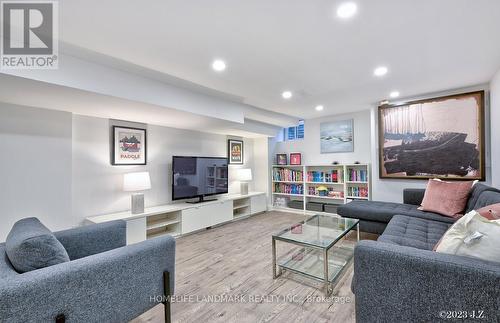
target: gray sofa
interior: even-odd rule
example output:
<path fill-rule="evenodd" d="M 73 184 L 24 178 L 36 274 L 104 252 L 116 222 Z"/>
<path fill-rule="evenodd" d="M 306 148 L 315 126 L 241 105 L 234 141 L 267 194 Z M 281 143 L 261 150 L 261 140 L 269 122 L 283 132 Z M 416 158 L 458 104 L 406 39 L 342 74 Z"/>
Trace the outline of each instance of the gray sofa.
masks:
<path fill-rule="evenodd" d="M 422 219 L 432 220 L 450 224 L 454 223 L 455 219 L 431 212 L 427 212 L 418 210 L 424 195 L 426 189 L 405 189 L 403 192 L 403 203 L 356 200 L 338 207 L 337 213 L 344 217 L 360 219 L 360 229 L 365 232 L 375 233 L 379 234 L 383 233 L 387 225 L 391 220 L 394 215 L 404 215 Z M 465 212 L 491 204 L 500 202 L 500 190 L 483 184 L 478 183 L 474 186 L 468 201 Z"/>
<path fill-rule="evenodd" d="M 431 213 L 418 211 L 414 206 L 420 204 L 424 190 L 405 190 L 405 204 L 373 202 L 352 203 L 352 210 L 349 205 L 343 206 L 343 216 L 357 214 L 369 221 L 368 226 L 372 226 L 372 222 L 380 223 L 386 228 L 376 241 L 362 240 L 356 246 L 354 256 L 354 273 L 352 288 L 356 298 L 356 322 L 431 322 L 443 320 L 467 322 L 469 321 L 500 322 L 500 263 L 490 262 L 477 259 L 434 252 L 432 249 L 454 220 Z M 497 189 L 480 184 L 475 184 L 468 202 L 467 211 L 500 202 L 500 193 Z M 364 216 L 372 209 L 370 216 Z"/>
<path fill-rule="evenodd" d="M 113 221 L 107 223 L 85 226 L 55 233 L 56 239 L 60 241 L 68 253 L 70 261 L 20 274 L 11 265 L 5 251 L 5 243 L 0 243 L 0 322 L 90 322 L 128 322 L 166 299 L 161 296 L 173 293 L 175 258 L 175 240 L 169 235 L 126 246 L 126 225 L 124 221 Z M 165 311 L 166 321 L 170 319 L 170 307 L 167 301 Z"/>

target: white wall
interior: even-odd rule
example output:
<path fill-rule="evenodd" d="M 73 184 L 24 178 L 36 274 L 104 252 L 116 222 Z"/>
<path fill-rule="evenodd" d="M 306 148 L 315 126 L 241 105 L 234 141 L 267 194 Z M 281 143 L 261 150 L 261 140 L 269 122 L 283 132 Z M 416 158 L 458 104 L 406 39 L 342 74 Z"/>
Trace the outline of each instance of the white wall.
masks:
<path fill-rule="evenodd" d="M 268 142 L 269 138 L 265 137 L 261 138 L 255 138 L 253 141 L 253 179 L 254 190 L 268 193 L 267 196 L 268 202 L 270 197 L 269 195 L 270 189 L 269 187 L 270 183 L 269 158 Z"/>
<path fill-rule="evenodd" d="M 370 135 L 371 137 L 370 126 L 370 111 L 364 111 L 360 112 L 305 120 L 305 132 L 303 140 L 276 142 L 274 143 L 272 159 L 275 160 L 275 154 L 282 153 L 298 152 L 302 153 L 302 164 L 315 164 L 319 165 L 326 164 L 330 164 L 334 161 L 341 163 L 352 163 L 356 161 L 363 163 L 369 163 L 371 160 Z M 320 124 L 324 122 L 343 120 L 349 119 L 354 119 L 354 152 L 321 154 L 320 149 Z"/>
<path fill-rule="evenodd" d="M 372 196 L 373 200 L 401 202 L 403 198 L 402 193 L 404 188 L 425 188 L 427 180 L 379 179 L 378 142 L 378 107 L 372 106 L 369 110 L 357 113 L 340 115 L 324 118 L 305 120 L 305 140 L 278 142 L 274 139 L 269 141 L 272 148 L 271 164 L 273 162 L 277 153 L 301 152 L 304 164 L 329 164 L 335 160 L 341 163 L 351 163 L 355 161 L 371 163 Z M 489 85 L 482 85 L 430 94 L 408 99 L 413 100 L 454 94 L 480 90 L 485 90 L 485 130 L 486 184 L 492 184 L 492 176 L 497 178 L 495 186 L 500 187 L 500 167 L 491 167 L 500 164 L 500 149 L 497 141 L 500 136 L 500 127 L 490 127 L 490 120 L 500 120 L 500 70 L 491 84 L 491 117 L 490 113 Z M 320 148 L 319 132 L 321 122 L 350 119 L 354 117 L 354 152 L 348 153 L 320 154 Z"/>
<path fill-rule="evenodd" d="M 330 164 L 334 160 L 343 163 L 351 163 L 355 161 L 371 164 L 372 198 L 374 200 L 401 202 L 403 189 L 408 187 L 417 188 L 425 188 L 426 181 L 414 180 L 394 180 L 380 179 L 378 169 L 378 157 L 377 107 L 373 107 L 369 110 L 351 114 L 346 114 L 330 117 L 313 119 L 305 121 L 305 139 L 301 141 L 287 141 L 274 143 L 273 158 L 275 158 L 275 154 L 279 153 L 302 152 L 303 164 Z M 354 118 L 354 152 L 348 153 L 342 153 L 320 154 L 320 123 L 324 122 L 349 119 Z"/>
<path fill-rule="evenodd" d="M 122 191 L 123 174 L 128 172 L 149 171 L 152 183 L 152 189 L 145 192 L 145 206 L 152 206 L 159 205 L 171 202 L 171 161 L 173 155 L 225 157 L 227 153 L 227 136 L 149 125 L 147 127 L 148 155 L 148 163 L 144 166 L 111 166 L 109 155 L 110 147 L 109 136 L 111 124 L 138 126 L 133 124 L 98 118 L 73 115 L 73 212 L 77 223 L 81 223 L 88 216 L 126 210 L 130 209 L 130 193 Z M 253 139 L 244 139 L 244 151 L 245 165 L 229 166 L 229 177 L 234 178 L 238 168 L 253 168 Z M 239 182 L 229 181 L 229 193 L 239 193 L 240 187 Z M 252 183 L 249 190 L 253 190 Z"/>
<path fill-rule="evenodd" d="M 153 206 L 171 202 L 171 160 L 173 155 L 212 156 L 227 156 L 227 136 L 150 125 L 146 126 L 148 133 L 148 164 L 144 166 L 111 166 L 110 161 L 110 125 L 138 125 L 129 123 L 99 118 L 82 116 L 64 112 L 0 103 L 0 141 L 2 148 L 0 175 L 1 192 L 0 197 L 0 241 L 4 241 L 14 222 L 25 217 L 37 217 L 52 230 L 59 230 L 82 224 L 83 220 L 88 216 L 130 210 L 130 194 L 122 191 L 123 173 L 138 171 L 149 171 L 151 176 L 152 189 L 145 192 L 145 206 Z M 233 178 L 239 168 L 252 168 L 254 172 L 254 181 L 262 188 L 262 169 L 254 170 L 254 151 L 260 152 L 263 148 L 254 145 L 254 139 L 243 138 L 245 165 L 229 166 L 229 177 Z M 239 193 L 240 187 L 239 182 L 229 181 L 229 193 Z M 254 190 L 254 184 L 250 183 L 250 190 Z"/>
<path fill-rule="evenodd" d="M 14 222 L 21 218 L 28 217 L 37 217 L 52 230 L 57 230 L 69 227 L 73 224 L 71 213 L 71 171 L 72 167 L 71 148 L 72 134 L 70 113 L 44 110 L 0 103 L 0 143 L 1 147 L 0 176 L 1 191 L 0 196 L 0 241 L 4 241 Z"/>
<path fill-rule="evenodd" d="M 498 123 L 500 120 L 500 69 L 495 75 L 490 84 L 490 120 L 492 120 L 491 125 L 491 179 L 492 185 L 496 187 L 500 187 L 500 127 Z"/>

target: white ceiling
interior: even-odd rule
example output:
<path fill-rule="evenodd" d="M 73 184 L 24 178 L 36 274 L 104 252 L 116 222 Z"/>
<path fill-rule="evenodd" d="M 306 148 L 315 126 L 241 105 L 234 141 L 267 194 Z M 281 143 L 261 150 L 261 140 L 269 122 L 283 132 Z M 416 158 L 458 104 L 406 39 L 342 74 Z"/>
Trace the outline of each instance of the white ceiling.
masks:
<path fill-rule="evenodd" d="M 148 1 L 98 0 L 60 1 L 60 35 L 63 42 L 101 54 L 113 57 L 210 88 L 257 107 L 306 118 L 366 109 L 374 103 L 386 98 L 391 90 L 397 90 L 405 97 L 488 82 L 496 70 L 500 69 L 500 0 L 354 0 L 358 5 L 358 13 L 352 20 L 342 21 L 335 16 L 335 10 L 340 0 L 254 0 L 250 1 L 218 0 L 152 0 Z M 216 73 L 209 67 L 214 58 L 224 59 L 228 67 L 224 73 Z M 383 79 L 373 77 L 373 69 L 380 64 L 388 66 L 389 72 Z M 295 96 L 288 102 L 279 96 L 284 89 L 291 89 Z M 319 103 L 325 106 L 324 112 L 316 112 L 313 107 Z"/>

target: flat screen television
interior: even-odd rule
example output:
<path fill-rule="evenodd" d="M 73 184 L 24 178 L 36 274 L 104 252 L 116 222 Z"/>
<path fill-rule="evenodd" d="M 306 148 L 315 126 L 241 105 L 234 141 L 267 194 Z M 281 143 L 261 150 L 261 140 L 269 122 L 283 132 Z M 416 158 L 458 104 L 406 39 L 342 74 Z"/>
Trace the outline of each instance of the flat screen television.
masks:
<path fill-rule="evenodd" d="M 202 157 L 180 156 L 173 156 L 172 167 L 172 200 L 199 198 L 194 203 L 205 201 L 204 197 L 220 194 L 228 193 L 228 161 L 226 157 Z"/>

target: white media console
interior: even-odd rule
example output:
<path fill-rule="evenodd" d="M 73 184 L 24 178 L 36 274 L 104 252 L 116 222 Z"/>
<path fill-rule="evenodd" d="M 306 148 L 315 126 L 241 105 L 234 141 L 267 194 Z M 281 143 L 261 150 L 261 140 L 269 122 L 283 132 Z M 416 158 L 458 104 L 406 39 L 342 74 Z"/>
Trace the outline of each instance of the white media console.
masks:
<path fill-rule="evenodd" d="M 116 220 L 125 220 L 127 224 L 127 244 L 135 243 L 164 234 L 169 234 L 176 236 L 193 232 L 244 217 L 267 211 L 267 205 L 266 194 L 263 192 L 251 192 L 247 195 L 235 194 L 222 195 L 217 200 L 204 202 L 196 204 L 182 203 L 175 203 L 147 208 L 143 214 L 133 214 L 129 211 L 90 217 L 87 218 L 87 223 L 101 223 Z"/>

